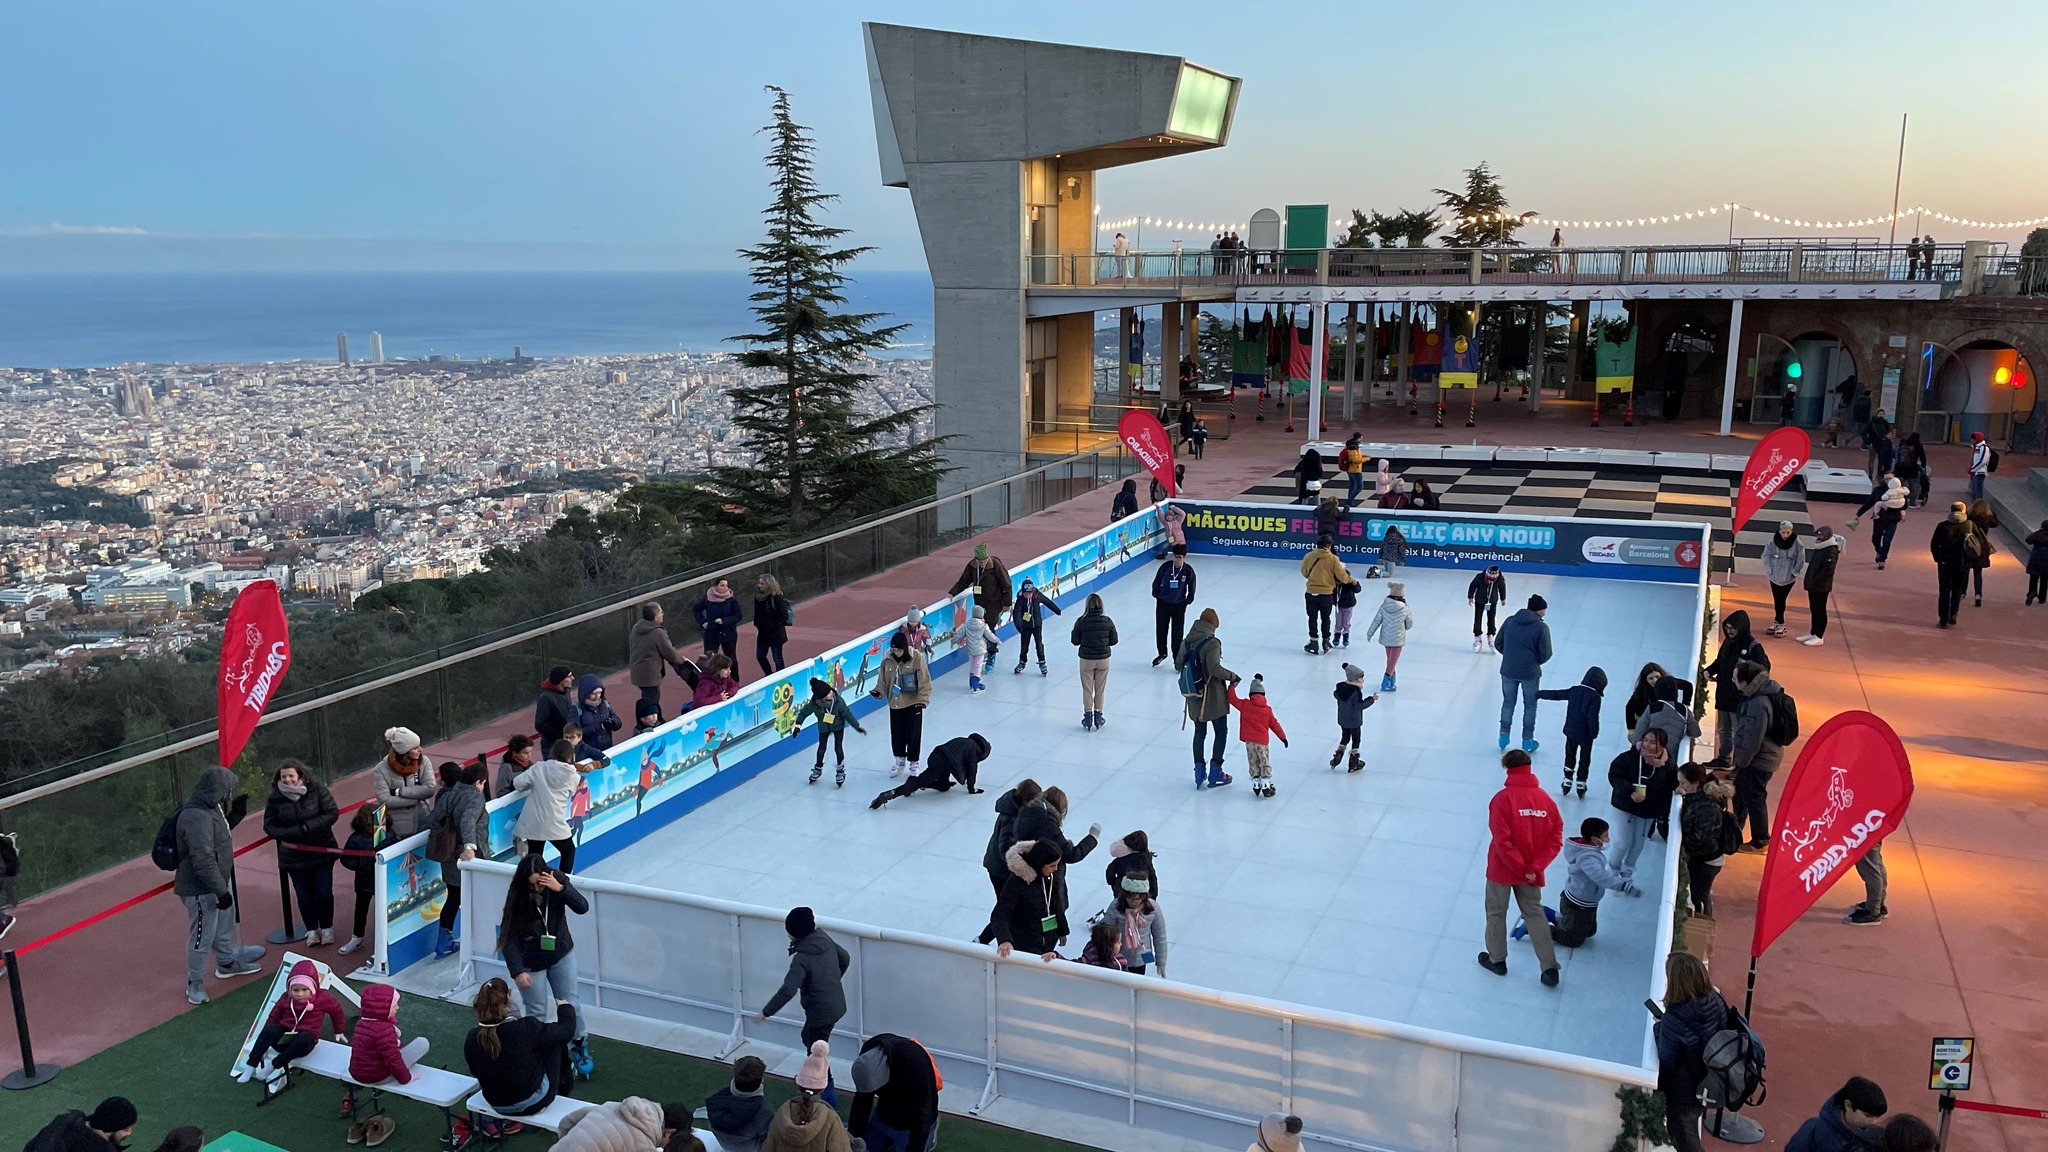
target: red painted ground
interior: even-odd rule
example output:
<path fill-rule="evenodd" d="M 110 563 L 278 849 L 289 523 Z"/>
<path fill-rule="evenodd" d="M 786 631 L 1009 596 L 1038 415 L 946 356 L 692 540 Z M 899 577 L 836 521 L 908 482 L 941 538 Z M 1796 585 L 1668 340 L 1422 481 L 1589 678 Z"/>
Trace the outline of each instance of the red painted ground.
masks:
<path fill-rule="evenodd" d="M 1988 577 L 1986 607 L 1965 606 L 1959 630 L 1933 628 L 1933 575 L 1924 544 L 1938 513 L 1910 512 L 1886 572 L 1873 570 L 1866 535 L 1853 536 L 1838 576 L 1833 624 L 1824 648 L 1770 642 L 1777 677 L 1798 697 L 1807 730 L 1835 711 L 1868 707 L 1897 728 L 1913 757 L 1918 786 L 1912 810 L 1887 843 L 1892 917 L 1879 928 L 1851 928 L 1840 919 L 1862 895 L 1853 873 L 1778 941 L 1760 965 L 1755 1020 L 1771 1051 L 1770 1101 L 1758 1111 L 1776 1148 L 1848 1074 L 1870 1075 L 1884 1086 L 1895 1107 L 1934 1116 L 1934 1095 L 1925 1089 L 1929 1038 L 1960 1033 L 1978 1037 L 1976 1100 L 2048 1107 L 2048 1086 L 2024 1071 L 2048 1063 L 2048 988 L 2039 965 L 2048 955 L 2048 812 L 2042 754 L 2048 740 L 2048 608 L 2023 608 L 2024 578 L 2006 540 Z M 166 896 L 23 959 L 39 1056 L 72 1063 L 182 1012 L 182 911 Z M 1479 428 L 1431 429 L 1429 415 L 1369 408 L 1357 428 L 1381 440 L 1739 451 L 1702 423 L 1588 426 L 1585 405 L 1552 403 L 1534 417 L 1512 402 L 1481 402 Z M 944 592 L 972 548 L 962 545 L 806 603 L 788 655 L 800 659 Z M 1207 460 L 1190 462 L 1190 495 L 1225 498 L 1288 466 L 1295 451 L 1278 418 L 1255 423 L 1248 402 L 1231 440 L 1212 439 Z M 17 945 L 161 882 L 162 874 L 140 860 L 29 902 L 9 943 Z M 1721 922 L 1713 972 L 1732 1000 L 1741 995 L 1759 857 L 1738 857 L 1716 887 Z M 1025 559 L 1106 521 L 1111 492 L 1102 490 L 979 538 L 1005 559 Z M 1952 1147 L 2048 1151 L 2048 1122 L 1959 1114 Z M 244 858 L 240 874 L 251 939 L 277 923 L 276 882 L 266 847 Z M 471 754 L 526 726 L 524 711 L 433 749 L 436 754 Z M 1935 449 L 1937 506 L 1963 492 L 1961 448 Z M 1769 594 L 1760 576 L 1743 576 L 1725 594 L 1730 605 L 1769 614 Z M 358 775 L 335 788 L 343 804 L 365 795 L 368 780 Z M 0 999 L 0 1037 L 13 1035 L 11 1013 Z M 1820 453 L 1853 467 L 1861 451 Z M 342 911 L 351 899 L 338 876 Z"/>

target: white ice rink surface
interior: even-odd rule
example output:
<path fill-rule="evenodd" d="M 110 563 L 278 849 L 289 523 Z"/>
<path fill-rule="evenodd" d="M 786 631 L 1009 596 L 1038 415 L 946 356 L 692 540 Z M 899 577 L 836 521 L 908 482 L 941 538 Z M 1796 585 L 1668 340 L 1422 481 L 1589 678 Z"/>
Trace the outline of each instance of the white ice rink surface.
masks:
<path fill-rule="evenodd" d="M 1479 968 L 1488 800 L 1499 786 L 1497 656 L 1470 652 L 1469 571 L 1403 569 L 1415 623 L 1399 669 L 1399 689 L 1365 714 L 1366 772 L 1350 776 L 1327 766 L 1337 736 L 1331 691 L 1348 659 L 1377 687 L 1385 656 L 1362 635 L 1385 581 L 1366 581 L 1352 648 L 1313 658 L 1305 653 L 1300 579 L 1293 561 L 1197 555 L 1201 606 L 1219 611 L 1225 665 L 1245 678 L 1261 673 L 1293 749 L 1272 745 L 1277 797 L 1253 798 L 1233 715 L 1229 788 L 1198 792 L 1172 664 L 1154 669 L 1149 567 L 1132 571 L 1104 593 L 1121 635 L 1108 682 L 1106 731 L 1082 732 L 1075 652 L 1066 639 L 1079 599 L 1049 625 L 1051 676 L 1011 675 L 1016 642 L 1007 639 L 987 693 L 970 698 L 963 670 L 939 677 L 925 724 L 925 747 L 977 730 L 994 745 L 977 795 L 923 792 L 871 812 L 866 804 L 890 782 L 886 717 L 864 718 L 870 734 L 848 733 L 848 784 L 805 785 L 815 741 L 790 741 L 791 758 L 589 870 L 594 876 L 777 908 L 808 903 L 821 915 L 969 940 L 987 920 L 992 896 L 980 863 L 1000 792 L 1026 775 L 1071 797 L 1066 833 L 1077 840 L 1099 821 L 1104 845 L 1069 872 L 1076 956 L 1087 917 L 1109 897 L 1101 876 L 1111 838 L 1142 827 L 1157 853 L 1173 980 L 1635 1065 L 1640 1063 L 1657 919 L 1671 915 L 1655 898 L 1666 844 L 1652 840 L 1637 867 L 1650 896 L 1604 898 L 1599 935 L 1577 950 L 1561 949 L 1562 987 L 1543 988 L 1527 941 L 1511 943 L 1505 979 Z M 1512 575 L 1513 604 L 1544 594 L 1555 648 L 1543 687 L 1566 687 L 1597 663 L 1610 677 L 1587 798 L 1562 804 L 1568 835 L 1586 815 L 1612 819 L 1605 766 L 1627 743 L 1621 712 L 1636 671 L 1647 659 L 1684 669 L 1697 626 L 1694 589 L 1678 585 Z M 1535 761 L 1546 788 L 1559 781 L 1563 703 L 1542 704 Z M 1545 902 L 1555 908 L 1565 873 L 1562 859 L 1549 869 Z"/>

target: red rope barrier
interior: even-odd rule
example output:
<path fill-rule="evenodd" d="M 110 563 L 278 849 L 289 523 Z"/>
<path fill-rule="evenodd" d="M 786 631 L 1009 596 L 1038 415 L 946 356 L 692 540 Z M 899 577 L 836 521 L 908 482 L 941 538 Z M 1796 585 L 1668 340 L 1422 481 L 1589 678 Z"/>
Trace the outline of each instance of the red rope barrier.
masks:
<path fill-rule="evenodd" d="M 2038 1119 L 2048 1119 L 2048 1110 L 2016 1107 L 1978 1102 L 1957 1097 L 1952 1104 L 1956 1109 Z"/>
<path fill-rule="evenodd" d="M 174 884 L 167 882 L 14 949 L 17 955 L 28 953 L 67 937 L 130 909 L 152 898 L 172 890 Z M 374 851 L 351 850 L 308 845 L 293 845 L 297 850 L 343 855 L 375 855 Z M 233 855 L 238 858 L 273 840 L 266 835 L 235 851 Z M 487 761 L 505 751 L 505 745 L 481 753 L 478 758 Z M 366 799 L 340 809 L 340 814 L 345 815 L 372 801 Z"/>

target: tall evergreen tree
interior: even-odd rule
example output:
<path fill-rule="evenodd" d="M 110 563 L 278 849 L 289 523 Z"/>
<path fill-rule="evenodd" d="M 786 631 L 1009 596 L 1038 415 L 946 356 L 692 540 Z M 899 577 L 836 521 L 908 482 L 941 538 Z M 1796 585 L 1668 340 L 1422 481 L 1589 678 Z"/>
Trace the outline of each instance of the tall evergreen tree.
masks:
<path fill-rule="evenodd" d="M 882 324 L 883 314 L 844 311 L 845 267 L 870 248 L 841 246 L 847 230 L 820 223 L 821 208 L 837 198 L 817 187 L 810 131 L 792 119 L 787 91 L 771 85 L 773 117 L 763 130 L 772 140 L 765 158 L 771 174 L 772 200 L 765 210 L 766 236 L 760 244 L 739 251 L 749 264 L 758 330 L 735 338 L 747 345 L 739 359 L 746 367 L 769 370 L 770 378 L 729 389 L 735 410 L 731 421 L 753 458 L 747 466 L 714 466 L 707 477 L 715 515 L 747 538 L 775 537 L 932 496 L 944 470 L 935 439 L 912 444 L 915 428 L 931 407 L 920 405 L 890 412 L 864 362 L 906 327 Z"/>
<path fill-rule="evenodd" d="M 1522 217 L 1509 215 L 1509 203 L 1498 177 L 1483 162 L 1466 172 L 1466 187 L 1462 192 L 1439 188 L 1433 189 L 1452 218 L 1453 228 L 1440 239 L 1444 245 L 1455 248 L 1518 247 L 1521 243 L 1514 235 Z"/>

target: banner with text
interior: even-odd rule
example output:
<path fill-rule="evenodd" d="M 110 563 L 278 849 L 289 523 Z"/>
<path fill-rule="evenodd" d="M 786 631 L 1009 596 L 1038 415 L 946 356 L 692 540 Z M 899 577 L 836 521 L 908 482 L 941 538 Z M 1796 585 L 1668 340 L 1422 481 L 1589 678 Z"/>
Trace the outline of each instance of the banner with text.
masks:
<path fill-rule="evenodd" d="M 1699 580 L 1706 551 L 1706 526 L 1696 524 L 1359 509 L 1343 513 L 1336 536 L 1336 551 L 1347 561 L 1377 562 L 1389 527 L 1396 527 L 1406 542 L 1405 563 L 1435 567 L 1498 566 L 1515 571 L 1693 584 Z M 1308 507 L 1266 504 L 1174 501 L 1189 514 L 1185 526 L 1190 551 L 1252 556 L 1302 555 L 1312 548 L 1319 532 Z"/>
<path fill-rule="evenodd" d="M 1780 490 L 1805 467 L 1813 453 L 1808 432 L 1796 427 L 1787 426 L 1776 429 L 1762 438 L 1749 456 L 1739 485 L 1731 529 L 1737 533 Z"/>
<path fill-rule="evenodd" d="M 1807 738 L 1778 802 L 1775 840 L 1766 859 L 1758 894 L 1751 956 L 1758 957 L 1840 877 L 1900 824 L 1914 789 L 1909 758 L 1901 740 L 1887 723 L 1868 711 L 1851 711 L 1834 716 Z"/>
<path fill-rule="evenodd" d="M 287 623 L 277 582 L 266 579 L 251 583 L 235 597 L 223 629 L 217 687 L 217 736 L 220 765 L 232 766 L 251 736 L 268 703 L 283 681 L 291 659 Z"/>

